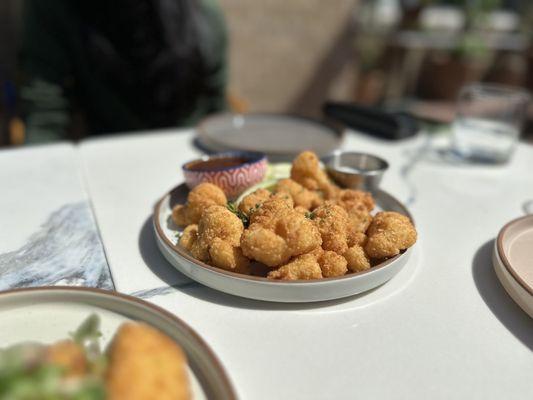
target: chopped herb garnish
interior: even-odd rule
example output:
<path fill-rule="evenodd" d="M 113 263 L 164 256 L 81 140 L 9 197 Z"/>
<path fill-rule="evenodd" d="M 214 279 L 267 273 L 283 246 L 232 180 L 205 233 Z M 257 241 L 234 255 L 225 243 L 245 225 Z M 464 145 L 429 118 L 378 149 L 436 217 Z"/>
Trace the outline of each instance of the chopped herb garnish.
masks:
<path fill-rule="evenodd" d="M 306 212 L 305 215 L 306 218 L 313 220 L 315 219 L 316 215 L 314 212 Z"/>
<path fill-rule="evenodd" d="M 239 210 L 236 204 L 230 201 L 228 201 L 227 205 L 227 209 L 238 217 L 242 222 L 246 229 L 249 225 L 249 218 L 246 214 Z"/>

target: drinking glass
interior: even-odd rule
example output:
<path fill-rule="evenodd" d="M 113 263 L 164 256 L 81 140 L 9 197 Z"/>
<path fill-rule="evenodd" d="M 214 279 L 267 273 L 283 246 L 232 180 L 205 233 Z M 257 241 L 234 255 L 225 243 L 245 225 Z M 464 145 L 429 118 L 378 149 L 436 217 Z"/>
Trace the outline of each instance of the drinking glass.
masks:
<path fill-rule="evenodd" d="M 530 96 L 526 91 L 505 86 L 475 83 L 465 86 L 460 92 L 457 105 L 457 111 L 453 126 L 453 151 L 461 157 L 469 161 L 491 163 L 504 163 L 508 161 L 517 143 L 526 115 Z"/>

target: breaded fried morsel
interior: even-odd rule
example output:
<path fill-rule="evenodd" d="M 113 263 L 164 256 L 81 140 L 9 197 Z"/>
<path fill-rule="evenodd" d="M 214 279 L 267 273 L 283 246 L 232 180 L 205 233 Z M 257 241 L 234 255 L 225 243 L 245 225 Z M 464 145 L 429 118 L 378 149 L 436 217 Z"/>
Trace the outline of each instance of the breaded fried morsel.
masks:
<path fill-rule="evenodd" d="M 321 269 L 323 277 L 333 277 L 345 275 L 347 271 L 347 260 L 340 255 L 332 251 L 324 251 L 317 259 Z"/>
<path fill-rule="evenodd" d="M 239 204 L 238 209 L 243 213 L 248 216 L 256 210 L 266 201 L 270 198 L 271 192 L 265 189 L 260 188 L 249 194 L 243 198 Z"/>
<path fill-rule="evenodd" d="M 106 376 L 107 400 L 144 400 L 157 398 L 159 400 L 185 400 L 191 398 L 188 379 L 185 354 L 175 342 L 165 335 L 148 325 L 136 323 L 125 323 L 118 330 L 108 351 L 110 364 Z"/>
<path fill-rule="evenodd" d="M 270 267 L 274 267 L 287 262 L 291 256 L 288 246 L 284 239 L 273 231 L 258 224 L 254 224 L 245 230 L 241 240 L 241 248 L 245 256 L 260 262 Z"/>
<path fill-rule="evenodd" d="M 348 224 L 346 211 L 341 207 L 332 203 L 333 202 L 326 201 L 325 203 L 313 211 L 314 217 L 313 221 L 318 228 L 322 238 L 322 249 L 333 251 L 338 254 L 342 254 L 348 249 L 347 240 L 347 226 Z"/>
<path fill-rule="evenodd" d="M 197 224 L 201 217 L 204 210 L 213 205 L 225 206 L 227 202 L 227 199 L 223 191 L 218 187 L 210 183 L 201 183 L 189 192 L 187 199 L 187 203 L 184 205 L 176 205 L 172 211 L 172 219 L 175 224 L 182 227 L 192 224 Z"/>
<path fill-rule="evenodd" d="M 368 240 L 364 248 L 365 252 L 370 258 L 381 259 L 392 257 L 400 253 L 400 251 L 410 247 L 416 242 L 417 236 L 416 231 L 409 218 L 396 212 L 379 212 L 373 219 L 367 231 Z"/>
<path fill-rule="evenodd" d="M 309 252 L 321 244 L 322 240 L 317 227 L 301 213 L 297 212 L 293 208 L 292 198 L 287 193 L 277 193 L 261 205 L 250 217 L 250 226 L 244 233 L 241 240 L 241 247 L 245 256 L 258 261 L 270 267 L 275 267 L 285 263 L 292 257 Z"/>
<path fill-rule="evenodd" d="M 318 192 L 309 190 L 304 187 L 297 182 L 291 179 L 281 179 L 277 184 L 276 188 L 276 192 L 280 193 L 286 193 L 290 195 L 294 203 L 294 207 L 302 207 L 308 210 L 311 210 L 319 206 L 323 201 Z"/>
<path fill-rule="evenodd" d="M 341 189 L 338 193 L 335 199 L 334 199 L 336 203 L 348 211 L 354 208 L 365 209 L 370 212 L 374 209 L 375 205 L 374 199 L 370 193 L 358 190 L 348 189 Z"/>
<path fill-rule="evenodd" d="M 292 211 L 277 221 L 275 228 L 275 233 L 283 238 L 287 244 L 291 256 L 294 256 L 306 253 L 318 247 L 322 244 L 322 239 L 319 231 L 313 222 L 300 213 Z"/>
<path fill-rule="evenodd" d="M 47 348 L 45 358 L 48 363 L 64 368 L 64 373 L 66 377 L 80 377 L 85 375 L 87 371 L 87 361 L 84 349 L 72 340 L 63 340 L 52 345 Z"/>
<path fill-rule="evenodd" d="M 347 241 L 348 247 L 353 247 L 351 246 L 358 245 L 364 247 L 365 243 L 366 245 L 367 238 L 366 234 L 362 232 L 360 232 L 354 229 L 353 226 L 349 225 L 348 228 Z"/>
<path fill-rule="evenodd" d="M 350 272 L 358 272 L 366 270 L 371 267 L 370 262 L 364 251 L 362 247 L 358 245 L 354 245 L 349 248 L 343 255 L 347 262 L 347 267 Z"/>
<path fill-rule="evenodd" d="M 240 247 L 233 246 L 229 243 L 217 237 L 213 241 L 209 249 L 209 253 L 211 262 L 216 267 L 242 274 L 250 274 L 250 261 L 244 256 Z"/>
<path fill-rule="evenodd" d="M 250 215 L 250 225 L 257 224 L 269 229 L 274 229 L 277 221 L 289 213 L 293 212 L 294 203 L 291 197 L 285 193 L 278 193 L 274 194 Z"/>
<path fill-rule="evenodd" d="M 192 245 L 190 250 L 192 255 L 201 261 L 210 262 L 217 267 L 234 271 L 243 271 L 247 270 L 249 262 L 242 254 L 239 249 L 230 249 L 239 247 L 241 238 L 244 228 L 242 221 L 225 207 L 214 205 L 206 209 L 199 221 L 197 231 L 197 238 Z"/>
<path fill-rule="evenodd" d="M 187 250 L 191 250 L 198 237 L 198 225 L 196 224 L 191 224 L 185 228 L 179 240 L 179 244 Z"/>
<path fill-rule="evenodd" d="M 331 184 L 324 170 L 320 168 L 319 160 L 316 154 L 310 151 L 304 151 L 297 156 L 293 161 L 290 175 L 291 179 L 297 182 L 301 185 L 310 190 L 323 190 L 330 186 Z"/>
<path fill-rule="evenodd" d="M 271 279 L 288 280 L 297 280 L 301 279 L 305 280 L 318 279 L 322 278 L 322 272 L 320 266 L 317 261 L 315 256 L 312 254 L 303 254 L 293 259 L 293 260 L 277 269 L 270 272 L 267 277 Z"/>

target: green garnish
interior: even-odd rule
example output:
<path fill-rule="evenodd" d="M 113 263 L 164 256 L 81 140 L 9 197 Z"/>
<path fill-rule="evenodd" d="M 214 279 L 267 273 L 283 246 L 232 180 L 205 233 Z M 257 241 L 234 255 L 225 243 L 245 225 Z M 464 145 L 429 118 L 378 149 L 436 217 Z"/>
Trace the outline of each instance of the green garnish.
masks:
<path fill-rule="evenodd" d="M 249 217 L 241 211 L 238 208 L 236 204 L 230 201 L 228 201 L 227 206 L 226 206 L 228 210 L 237 216 L 242 222 L 246 229 L 249 225 Z"/>
<path fill-rule="evenodd" d="M 306 212 L 305 215 L 306 218 L 312 220 L 314 220 L 316 216 L 317 215 L 313 212 Z"/>

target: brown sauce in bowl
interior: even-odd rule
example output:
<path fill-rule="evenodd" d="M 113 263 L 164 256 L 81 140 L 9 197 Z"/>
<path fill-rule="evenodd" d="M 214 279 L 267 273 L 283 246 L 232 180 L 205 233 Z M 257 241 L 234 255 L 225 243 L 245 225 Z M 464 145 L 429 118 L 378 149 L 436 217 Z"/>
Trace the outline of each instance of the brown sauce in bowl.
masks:
<path fill-rule="evenodd" d="M 222 170 L 227 168 L 236 167 L 249 162 L 249 160 L 241 157 L 222 157 L 220 158 L 215 158 L 207 160 L 200 160 L 191 162 L 186 165 L 186 169 L 193 171 L 211 171 Z"/>

